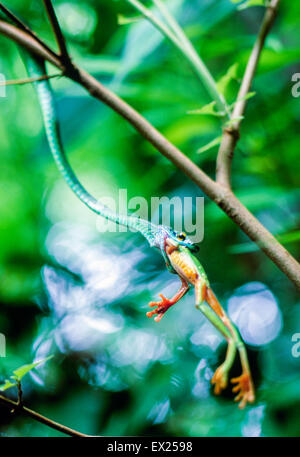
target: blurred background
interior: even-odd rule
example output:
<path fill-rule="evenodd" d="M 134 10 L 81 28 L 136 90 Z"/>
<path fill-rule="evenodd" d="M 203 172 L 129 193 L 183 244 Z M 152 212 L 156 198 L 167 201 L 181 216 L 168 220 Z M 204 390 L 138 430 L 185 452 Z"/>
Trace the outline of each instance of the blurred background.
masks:
<path fill-rule="evenodd" d="M 0 358 L 0 380 L 4 380 L 17 366 L 54 354 L 53 358 L 23 380 L 26 405 L 59 422 L 89 434 L 118 435 L 219 436 L 300 436 L 300 358 L 292 355 L 293 335 L 300 332 L 300 297 L 290 282 L 209 199 L 205 197 L 205 232 L 199 255 L 216 293 L 238 326 L 247 344 L 257 390 L 257 402 L 240 412 L 229 388 L 219 398 L 213 395 L 209 379 L 223 359 L 226 347 L 221 337 L 195 308 L 193 290 L 157 324 L 145 316 L 149 301 L 157 299 L 160 292 L 170 297 L 178 287 L 179 279 L 167 272 L 162 258 L 140 235 L 133 233 L 99 233 L 99 219 L 79 202 L 60 177 L 48 150 L 36 95 L 31 85 L 7 87 L 6 97 L 0 98 L 0 332 L 6 336 L 6 358 Z M 222 133 L 218 118 L 186 114 L 211 102 L 183 57 L 144 20 L 127 21 L 138 15 L 124 0 L 58 1 L 54 3 L 74 60 L 129 102 L 213 178 L 217 148 L 196 152 Z M 291 253 L 299 259 L 299 143 L 300 99 L 292 96 L 292 74 L 300 72 L 299 53 L 300 5 L 296 2 L 282 2 L 279 16 L 266 44 L 253 88 L 256 93 L 249 103 L 233 165 L 233 184 L 239 198 L 271 232 L 277 235 Z M 72 164 L 85 186 L 97 197 L 118 197 L 119 188 L 127 189 L 128 197 L 177 196 L 181 198 L 203 196 L 200 190 L 144 140 L 121 118 L 70 81 L 60 78 L 51 80 L 56 95 L 65 146 Z M 256 7 L 237 12 L 237 5 L 227 0 L 169 0 L 168 4 L 218 80 L 237 62 L 236 79 L 226 88 L 229 102 L 234 102 L 240 79 L 263 14 L 263 8 Z M 56 46 L 41 1 L 9 0 L 5 4 L 22 17 L 51 45 Z M 0 407 L 0 433 L 5 436 L 60 436 L 57 432 L 26 418 L 14 418 L 5 407 Z M 1 36 L 0 72 L 9 80 L 27 77 L 16 46 Z M 232 372 L 233 376 L 240 373 L 238 362 Z M 5 393 L 15 398 L 16 392 L 12 389 Z M 49 65 L 49 74 L 58 72 Z"/>

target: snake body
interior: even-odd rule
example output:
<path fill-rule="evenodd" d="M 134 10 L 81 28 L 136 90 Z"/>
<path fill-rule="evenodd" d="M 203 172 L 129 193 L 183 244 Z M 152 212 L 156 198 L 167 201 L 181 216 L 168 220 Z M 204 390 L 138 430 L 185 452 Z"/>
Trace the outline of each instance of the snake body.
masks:
<path fill-rule="evenodd" d="M 66 156 L 62 142 L 53 93 L 49 80 L 42 80 L 34 82 L 43 117 L 46 135 L 52 155 L 59 171 L 70 188 L 84 204 L 94 212 L 99 215 L 118 224 L 132 228 L 141 233 L 148 241 L 151 246 L 156 246 L 156 234 L 158 226 L 150 222 L 135 216 L 118 214 L 92 196 L 84 187 L 80 182 L 74 172 Z M 22 56 L 28 73 L 31 78 L 38 78 L 46 74 L 45 63 L 30 55 L 22 50 Z"/>

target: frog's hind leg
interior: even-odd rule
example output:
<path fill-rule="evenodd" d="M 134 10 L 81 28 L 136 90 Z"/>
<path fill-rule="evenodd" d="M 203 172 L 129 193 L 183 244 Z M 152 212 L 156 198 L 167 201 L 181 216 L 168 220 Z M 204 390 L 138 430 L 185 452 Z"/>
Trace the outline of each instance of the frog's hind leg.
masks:
<path fill-rule="evenodd" d="M 228 383 L 228 374 L 231 368 L 235 358 L 236 352 L 236 343 L 231 333 L 214 310 L 204 302 L 206 298 L 207 287 L 205 282 L 199 279 L 195 284 L 196 308 L 200 310 L 226 339 L 228 344 L 226 356 L 225 360 L 217 369 L 211 381 L 214 386 L 214 391 L 216 395 L 220 394 L 222 390 L 226 388 Z"/>
<path fill-rule="evenodd" d="M 237 393 L 234 401 L 240 401 L 239 407 L 242 409 L 246 406 L 247 402 L 253 403 L 255 399 L 254 387 L 250 370 L 246 348 L 238 331 L 220 304 L 212 290 L 213 289 L 207 288 L 206 293 L 206 300 L 207 302 L 219 317 L 230 332 L 235 343 L 236 348 L 239 352 L 242 368 L 242 374 L 238 377 L 231 379 L 232 383 L 236 384 L 232 389 L 234 393 Z"/>

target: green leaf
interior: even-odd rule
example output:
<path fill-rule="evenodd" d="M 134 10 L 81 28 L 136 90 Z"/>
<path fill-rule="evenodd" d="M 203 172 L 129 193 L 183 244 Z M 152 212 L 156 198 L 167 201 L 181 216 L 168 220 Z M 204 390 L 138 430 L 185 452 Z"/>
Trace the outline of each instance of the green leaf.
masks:
<path fill-rule="evenodd" d="M 246 242 L 248 243 L 243 243 L 230 246 L 228 250 L 230 254 L 240 254 L 252 252 L 259 250 L 259 248 L 256 243 L 250 242 Z M 300 240 L 300 230 L 284 234 L 276 235 L 275 234 L 275 238 L 282 244 L 286 244 L 290 243 L 297 242 Z"/>
<path fill-rule="evenodd" d="M 36 367 L 41 364 L 47 361 L 53 357 L 52 354 L 51 356 L 33 363 L 24 365 L 13 371 L 13 372 L 15 376 L 14 377 L 12 376 L 13 379 L 17 379 L 19 381 L 29 372 Z"/>
<path fill-rule="evenodd" d="M 231 81 L 237 79 L 237 72 L 239 64 L 238 63 L 234 63 L 234 64 L 230 66 L 225 75 L 221 77 L 219 81 L 217 83 L 217 87 L 220 93 L 221 92 L 224 96 L 226 91 L 226 90 Z"/>
<path fill-rule="evenodd" d="M 232 3 L 240 3 L 242 4 L 238 5 L 238 10 L 242 10 L 246 9 L 250 7 L 259 6 L 265 6 L 266 4 L 265 0 L 248 0 L 244 2 L 242 1 L 244 0 L 231 0 Z"/>
<path fill-rule="evenodd" d="M 128 17 L 121 14 L 118 14 L 117 19 L 119 25 L 126 25 L 134 23 L 142 19 L 144 18 L 141 16 L 136 16 Z"/>
<path fill-rule="evenodd" d="M 292 232 L 284 234 L 282 234 L 275 237 L 282 243 L 285 244 L 298 241 L 300 240 L 300 230 Z"/>
<path fill-rule="evenodd" d="M 225 113 L 222 113 L 215 111 L 215 108 L 216 102 L 214 101 L 206 105 L 199 109 L 188 111 L 187 115 L 188 114 L 197 115 L 211 115 L 219 117 L 223 117 Z"/>
<path fill-rule="evenodd" d="M 245 96 L 240 99 L 239 101 L 246 100 L 247 100 L 254 97 L 256 94 L 256 92 L 254 91 L 250 92 L 248 92 Z"/>
<path fill-rule="evenodd" d="M 230 120 L 225 123 L 225 126 L 228 127 L 232 127 L 235 122 L 239 121 L 244 119 L 244 116 L 238 116 L 238 117 L 230 119 Z"/>
<path fill-rule="evenodd" d="M 222 139 L 222 136 L 216 138 L 199 149 L 198 148 L 197 153 L 202 153 L 206 152 L 211 149 L 220 144 Z"/>
<path fill-rule="evenodd" d="M 257 251 L 259 248 L 255 243 L 249 242 L 248 243 L 244 243 L 233 245 L 228 248 L 228 252 L 231 254 L 243 254 Z"/>
<path fill-rule="evenodd" d="M 246 8 L 257 6 L 265 6 L 265 1 L 263 0 L 248 0 L 247 2 L 243 4 L 238 6 L 238 9 L 241 10 L 248 9 Z"/>
<path fill-rule="evenodd" d="M 245 96 L 240 98 L 234 102 L 234 103 L 229 106 L 230 111 L 236 104 L 237 103 L 241 101 L 244 101 L 254 97 L 256 94 L 256 92 L 248 92 Z"/>
<path fill-rule="evenodd" d="M 12 387 L 17 385 L 17 383 L 16 382 L 12 382 L 6 379 L 4 383 L 5 384 L 0 385 L 0 391 L 4 391 Z"/>

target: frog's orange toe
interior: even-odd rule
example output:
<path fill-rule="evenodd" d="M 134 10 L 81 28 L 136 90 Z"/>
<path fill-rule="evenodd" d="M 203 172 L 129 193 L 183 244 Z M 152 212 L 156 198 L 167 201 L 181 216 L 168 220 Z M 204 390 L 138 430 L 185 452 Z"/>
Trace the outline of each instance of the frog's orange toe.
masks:
<path fill-rule="evenodd" d="M 156 302 L 150 302 L 149 305 L 151 308 L 155 307 L 157 308 L 153 310 L 146 313 L 147 317 L 151 318 L 156 314 L 157 316 L 153 319 L 157 322 L 159 322 L 167 310 L 173 305 L 174 305 L 174 301 L 163 296 L 165 295 L 160 294 L 161 300 L 162 301 Z"/>
<path fill-rule="evenodd" d="M 211 380 L 211 384 L 215 385 L 214 386 L 214 391 L 215 395 L 219 395 L 223 389 L 224 390 L 227 386 L 228 382 L 228 378 L 227 371 L 225 370 L 223 365 L 219 366 L 216 371 Z"/>
<path fill-rule="evenodd" d="M 231 383 L 235 384 L 237 385 L 233 387 L 232 391 L 237 394 L 234 400 L 236 402 L 240 402 L 239 404 L 239 408 L 242 409 L 248 404 L 246 403 L 253 403 L 255 399 L 255 396 L 251 378 L 249 374 L 244 372 L 241 376 L 234 378 L 231 379 Z"/>
<path fill-rule="evenodd" d="M 156 312 L 154 309 L 154 311 L 150 311 L 146 313 L 146 315 L 148 318 L 152 318 L 154 314 L 155 316 Z"/>

